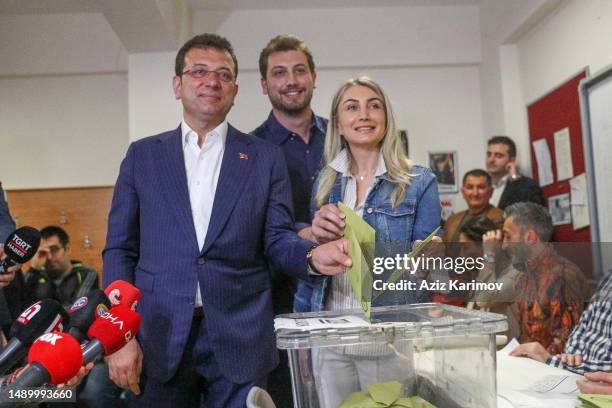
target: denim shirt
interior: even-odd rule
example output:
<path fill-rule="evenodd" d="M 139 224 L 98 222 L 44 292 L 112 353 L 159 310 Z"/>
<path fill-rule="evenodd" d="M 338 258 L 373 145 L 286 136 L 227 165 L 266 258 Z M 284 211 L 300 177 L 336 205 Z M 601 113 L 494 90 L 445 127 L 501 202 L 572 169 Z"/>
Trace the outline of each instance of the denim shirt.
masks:
<path fill-rule="evenodd" d="M 364 203 L 363 219 L 376 230 L 376 240 L 375 257 L 389 257 L 410 252 L 413 241 L 424 239 L 441 224 L 441 209 L 436 179 L 430 169 L 419 165 L 412 165 L 411 170 L 411 184 L 407 189 L 403 201 L 393 208 L 392 197 L 396 184 L 388 179 L 386 174 L 376 177 L 374 183 Z M 325 299 L 330 286 L 330 278 L 325 276 L 314 278 L 311 282 L 299 281 L 294 301 L 294 310 L 298 312 L 321 311 L 325 304 Z M 427 302 L 430 296 L 424 291 L 403 291 L 395 290 L 384 292 L 372 302 L 372 306 L 381 306 Z M 337 204 L 342 198 L 347 179 L 338 174 L 329 197 L 329 203 Z M 393 271 L 387 271 L 373 277 L 385 282 Z M 314 200 L 319 180 L 313 187 L 311 214 L 316 210 Z M 404 274 L 401 279 L 416 279 L 414 275 Z"/>

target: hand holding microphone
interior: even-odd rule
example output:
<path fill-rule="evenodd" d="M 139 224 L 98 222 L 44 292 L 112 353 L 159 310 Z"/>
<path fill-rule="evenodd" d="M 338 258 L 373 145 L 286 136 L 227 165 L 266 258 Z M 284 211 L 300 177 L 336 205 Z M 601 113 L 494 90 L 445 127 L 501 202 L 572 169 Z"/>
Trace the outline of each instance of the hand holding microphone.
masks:
<path fill-rule="evenodd" d="M 139 383 L 142 366 L 143 353 L 136 339 L 132 339 L 123 348 L 112 355 L 106 358 L 108 365 L 110 378 L 121 388 L 131 390 L 134 394 L 139 395 L 140 391 Z M 121 280 L 117 280 L 112 283 L 106 288 L 105 292 L 112 304 L 116 305 L 118 304 L 126 306 L 134 310 L 140 298 L 140 291 L 135 287 L 129 283 Z"/>
<path fill-rule="evenodd" d="M 0 245 L 0 288 L 7 286 L 14 278 L 15 273 L 23 263 L 28 262 L 34 255 L 37 251 L 40 244 L 41 237 L 39 231 L 31 227 L 24 226 L 16 230 L 8 236 L 3 248 Z"/>

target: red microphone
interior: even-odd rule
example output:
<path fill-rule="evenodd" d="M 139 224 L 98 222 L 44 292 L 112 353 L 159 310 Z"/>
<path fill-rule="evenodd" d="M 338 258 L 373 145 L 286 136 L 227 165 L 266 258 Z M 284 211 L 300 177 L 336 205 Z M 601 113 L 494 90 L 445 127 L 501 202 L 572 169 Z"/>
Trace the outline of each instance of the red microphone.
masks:
<path fill-rule="evenodd" d="M 123 347 L 131 340 L 136 337 L 140 324 L 140 315 L 125 305 L 120 305 L 115 307 L 95 320 L 87 332 L 88 337 L 92 339 L 83 349 L 83 361 L 85 365 L 102 355 L 108 356 L 114 353 Z"/>
<path fill-rule="evenodd" d="M 127 282 L 122 280 L 116 280 L 106 287 L 105 293 L 111 302 L 112 306 L 123 305 L 135 310 L 138 302 L 142 296 L 138 288 Z"/>
<path fill-rule="evenodd" d="M 28 365 L 21 373 L 12 384 L 4 389 L 0 398 L 0 402 L 6 402 L 6 398 L 11 395 L 10 390 L 16 390 L 23 389 L 27 387 L 38 387 L 46 383 L 50 383 L 55 385 L 64 383 L 75 376 L 78 372 L 83 363 L 83 356 L 79 342 L 71 336 L 65 333 L 59 332 L 51 332 L 42 335 L 32 344 L 28 356 Z"/>

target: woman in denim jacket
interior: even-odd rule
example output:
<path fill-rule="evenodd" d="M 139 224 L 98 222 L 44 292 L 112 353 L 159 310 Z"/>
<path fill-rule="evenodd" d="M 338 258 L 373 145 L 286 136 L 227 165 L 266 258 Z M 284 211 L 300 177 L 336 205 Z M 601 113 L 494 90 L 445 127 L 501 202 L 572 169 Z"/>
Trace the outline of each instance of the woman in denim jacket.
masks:
<path fill-rule="evenodd" d="M 388 97 L 377 83 L 366 77 L 360 77 L 346 82 L 337 92 L 333 100 L 324 149 L 324 159 L 326 166 L 321 171 L 313 189 L 313 202 L 310 209 L 313 214 L 312 235 L 319 244 L 339 239 L 343 234 L 343 216 L 336 204 L 341 201 L 356 212 L 376 230 L 375 257 L 392 257 L 409 252 L 414 241 L 424 239 L 440 225 L 441 209 L 435 177 L 430 169 L 411 163 L 397 131 L 395 117 Z M 359 308 L 361 304 L 353 292 L 347 274 L 343 273 L 332 277 L 317 277 L 311 282 L 299 281 L 294 303 L 295 312 L 302 312 Z M 429 298 L 428 294 L 420 291 L 398 290 L 384 292 L 372 301 L 372 306 L 381 306 L 427 302 Z M 386 271 L 374 277 L 385 282 L 393 271 Z M 405 273 L 402 279 L 418 280 L 416 276 Z"/>

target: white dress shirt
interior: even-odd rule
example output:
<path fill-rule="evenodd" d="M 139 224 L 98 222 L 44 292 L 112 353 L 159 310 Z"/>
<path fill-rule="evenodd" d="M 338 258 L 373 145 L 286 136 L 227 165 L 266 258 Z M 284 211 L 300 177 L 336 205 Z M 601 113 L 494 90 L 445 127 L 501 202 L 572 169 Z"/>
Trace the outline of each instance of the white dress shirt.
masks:
<path fill-rule="evenodd" d="M 508 179 L 508 175 L 502 177 L 497 184 L 493 183 L 493 193 L 490 200 L 490 204 L 494 206 L 494 207 L 498 207 L 499 202 L 507 184 Z"/>
<path fill-rule="evenodd" d="M 225 143 L 227 137 L 228 125 L 226 120 L 206 135 L 201 148 L 198 144 L 198 134 L 190 128 L 184 120 L 181 125 L 185 165 L 191 209 L 199 250 L 203 247 L 209 225 L 224 151 Z M 202 306 L 202 302 L 199 284 L 197 283 L 195 307 Z"/>

